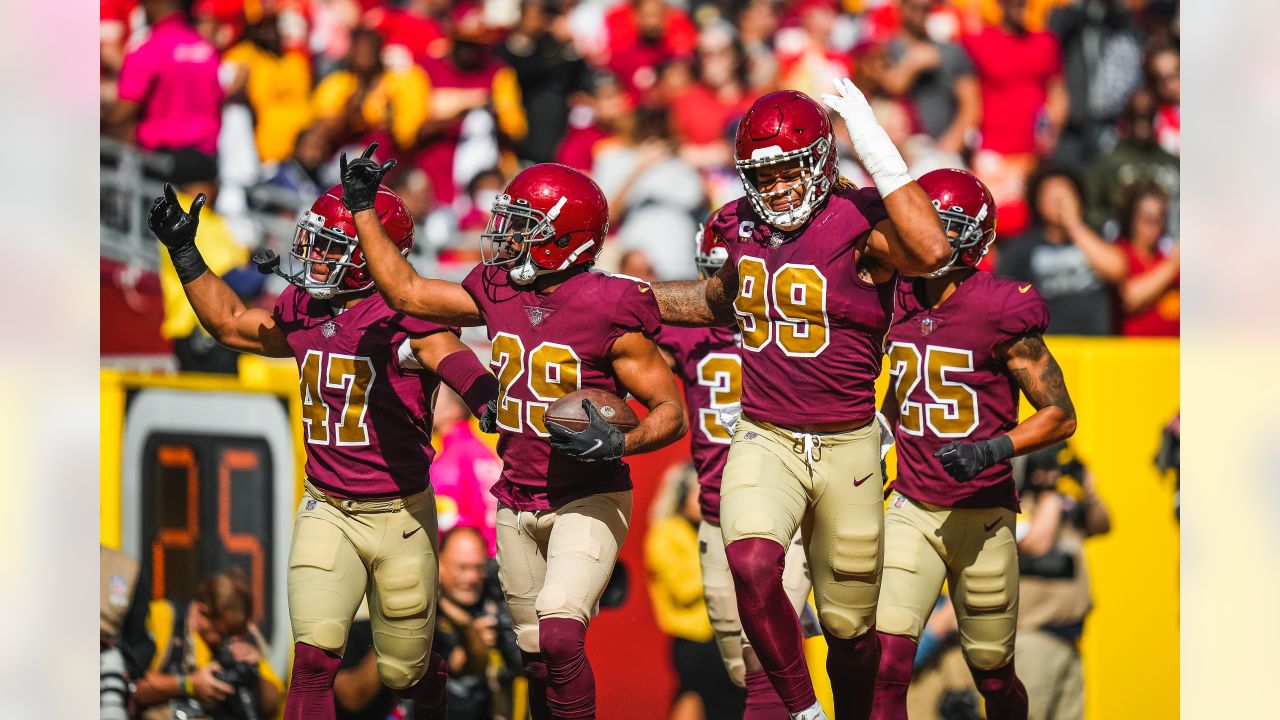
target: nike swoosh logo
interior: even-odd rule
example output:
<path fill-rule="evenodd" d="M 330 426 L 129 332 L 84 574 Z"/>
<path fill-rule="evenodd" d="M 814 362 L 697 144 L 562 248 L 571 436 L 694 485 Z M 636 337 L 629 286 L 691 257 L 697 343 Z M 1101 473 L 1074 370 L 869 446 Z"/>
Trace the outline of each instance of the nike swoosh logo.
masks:
<path fill-rule="evenodd" d="M 1000 519 L 998 518 L 994 520 L 989 524 L 984 524 L 984 531 L 989 532 L 994 528 L 1000 523 Z"/>
<path fill-rule="evenodd" d="M 647 285 L 642 285 L 639 290 L 641 293 L 645 293 L 649 291 L 650 287 Z"/>
<path fill-rule="evenodd" d="M 1029 284 L 1028 285 L 1020 287 L 1018 289 L 1020 293 L 1024 294 L 1030 290 L 1032 286 L 1033 285 Z"/>
<path fill-rule="evenodd" d="M 855 479 L 853 482 L 854 486 L 857 487 L 861 485 L 867 481 L 875 473 L 870 473 L 859 479 Z"/>
<path fill-rule="evenodd" d="M 417 532 L 423 528 L 419 527 L 411 531 L 407 532 L 402 532 L 402 538 L 407 539 Z"/>
<path fill-rule="evenodd" d="M 597 439 L 594 445 L 585 452 L 584 455 L 587 455 L 592 453 L 603 445 L 603 440 Z"/>

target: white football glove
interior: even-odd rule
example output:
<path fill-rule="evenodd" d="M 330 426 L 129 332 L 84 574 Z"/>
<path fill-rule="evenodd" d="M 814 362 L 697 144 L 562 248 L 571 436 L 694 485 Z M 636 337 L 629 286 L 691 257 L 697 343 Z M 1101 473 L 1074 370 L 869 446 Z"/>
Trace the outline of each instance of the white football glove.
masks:
<path fill-rule="evenodd" d="M 734 403 L 719 409 L 718 415 L 720 423 L 728 432 L 732 436 L 736 428 L 736 424 L 741 416 L 742 412 L 740 403 Z"/>
<path fill-rule="evenodd" d="M 825 94 L 821 97 L 827 106 L 841 115 L 847 126 L 855 154 L 874 182 L 883 198 L 912 180 L 902 156 L 878 122 L 868 101 L 850 79 L 834 79 L 837 95 Z"/>
<path fill-rule="evenodd" d="M 876 417 L 880 427 L 881 432 L 880 441 L 880 456 L 883 463 L 890 448 L 896 443 L 891 429 L 886 417 L 878 411 Z"/>

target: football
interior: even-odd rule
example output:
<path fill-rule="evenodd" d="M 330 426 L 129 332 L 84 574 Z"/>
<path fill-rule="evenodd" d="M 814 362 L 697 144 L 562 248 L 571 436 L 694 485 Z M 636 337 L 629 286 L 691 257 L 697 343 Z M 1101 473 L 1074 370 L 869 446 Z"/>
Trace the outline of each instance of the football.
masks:
<path fill-rule="evenodd" d="M 582 407 L 582 399 L 591 401 L 603 418 L 619 431 L 626 432 L 632 430 L 639 424 L 639 418 L 625 401 L 606 391 L 588 388 L 575 391 L 560 398 L 551 404 L 546 411 L 544 417 L 544 421 L 553 421 L 576 432 L 583 431 L 588 425 L 587 415 Z"/>

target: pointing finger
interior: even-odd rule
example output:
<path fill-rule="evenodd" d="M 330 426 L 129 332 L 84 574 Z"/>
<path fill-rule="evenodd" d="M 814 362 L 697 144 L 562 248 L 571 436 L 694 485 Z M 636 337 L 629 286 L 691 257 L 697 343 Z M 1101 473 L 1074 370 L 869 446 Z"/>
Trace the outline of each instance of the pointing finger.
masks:
<path fill-rule="evenodd" d="M 165 198 L 169 201 L 173 203 L 178 203 L 175 192 L 171 184 L 166 183 L 164 187 Z"/>
<path fill-rule="evenodd" d="M 340 156 L 340 175 L 344 177 L 347 172 L 348 162 L 344 151 Z"/>
<path fill-rule="evenodd" d="M 384 175 L 397 165 L 397 160 L 391 159 L 379 167 L 379 169 L 381 174 Z"/>
<path fill-rule="evenodd" d="M 205 193 L 200 193 L 193 201 L 189 212 L 194 219 L 198 219 L 201 210 L 207 199 Z"/>

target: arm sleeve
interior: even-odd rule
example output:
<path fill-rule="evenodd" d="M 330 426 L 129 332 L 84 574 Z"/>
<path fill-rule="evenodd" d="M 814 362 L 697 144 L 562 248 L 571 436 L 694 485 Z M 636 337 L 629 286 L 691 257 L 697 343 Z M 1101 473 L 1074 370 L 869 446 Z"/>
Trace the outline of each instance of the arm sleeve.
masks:
<path fill-rule="evenodd" d="M 651 288 L 647 283 L 622 279 L 616 281 L 626 285 L 615 296 L 613 305 L 615 308 L 603 347 L 603 355 L 607 355 L 618 338 L 627 333 L 638 332 L 652 339 L 656 338 L 661 328 L 660 314 L 657 303 Z"/>
<path fill-rule="evenodd" d="M 441 360 L 436 367 L 436 373 L 440 379 L 460 396 L 466 405 L 476 417 L 481 417 L 489 401 L 498 398 L 498 384 L 495 376 L 488 372 L 473 352 L 468 349 L 452 353 Z"/>
<path fill-rule="evenodd" d="M 1004 342 L 1013 338 L 1025 335 L 1043 335 L 1049 323 L 1049 314 L 1047 306 L 1041 295 L 1034 287 L 1027 284 L 1018 285 L 1010 284 L 1007 289 L 1007 294 L 1003 308 L 995 323 L 999 342 Z"/>

